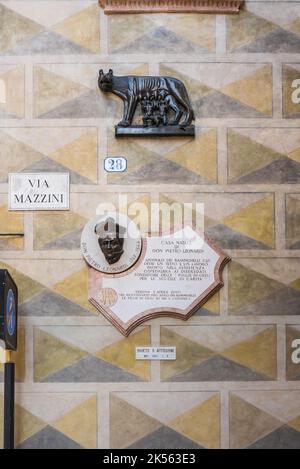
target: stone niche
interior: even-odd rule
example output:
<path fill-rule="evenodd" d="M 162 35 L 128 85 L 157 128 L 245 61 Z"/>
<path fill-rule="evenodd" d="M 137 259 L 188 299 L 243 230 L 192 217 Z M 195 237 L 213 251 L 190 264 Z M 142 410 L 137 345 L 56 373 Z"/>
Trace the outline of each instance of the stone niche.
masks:
<path fill-rule="evenodd" d="M 172 13 L 219 13 L 223 14 L 227 13 L 231 14 L 235 14 L 239 13 L 240 9 L 244 2 L 244 0 L 99 0 L 100 7 L 103 7 L 106 14 L 135 13 L 157 13 L 161 12 Z"/>

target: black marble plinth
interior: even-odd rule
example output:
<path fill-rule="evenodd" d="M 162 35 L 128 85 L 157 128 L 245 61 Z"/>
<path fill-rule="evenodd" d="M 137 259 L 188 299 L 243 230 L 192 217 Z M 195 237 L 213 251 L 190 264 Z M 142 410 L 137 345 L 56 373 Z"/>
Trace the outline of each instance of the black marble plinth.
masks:
<path fill-rule="evenodd" d="M 171 126 L 147 127 L 140 125 L 135 126 L 125 127 L 119 126 L 115 126 L 115 133 L 116 137 L 152 137 L 162 137 L 179 136 L 183 137 L 190 136 L 195 137 L 195 129 L 194 125 L 186 126 L 187 127 L 177 125 Z"/>

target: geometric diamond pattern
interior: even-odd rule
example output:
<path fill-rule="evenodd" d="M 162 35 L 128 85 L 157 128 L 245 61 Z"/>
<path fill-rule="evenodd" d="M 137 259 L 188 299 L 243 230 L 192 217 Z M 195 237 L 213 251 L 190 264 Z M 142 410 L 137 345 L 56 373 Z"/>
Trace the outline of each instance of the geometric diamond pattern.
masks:
<path fill-rule="evenodd" d="M 299 286 L 300 270 L 298 259 L 240 259 L 231 263 L 228 270 L 229 274 L 228 282 L 229 296 L 229 313 L 237 316 L 258 315 L 299 315 L 300 297 L 300 290 Z"/>
<path fill-rule="evenodd" d="M 251 3 L 236 16 L 230 15 L 226 18 L 227 28 L 227 46 L 230 52 L 241 53 L 245 52 L 250 53 L 257 53 L 261 52 L 268 53 L 298 53 L 300 46 L 300 33 L 299 29 L 300 13 L 300 6 L 296 4 L 294 9 L 282 9 L 281 4 L 273 5 L 273 9 L 262 9 Z"/>
<path fill-rule="evenodd" d="M 109 142 L 109 155 L 114 156 L 123 155 L 127 157 L 128 163 L 128 169 L 125 173 L 112 174 L 108 174 L 108 180 L 109 184 L 127 184 L 168 183 L 171 177 L 174 183 L 199 184 L 209 184 L 217 182 L 216 150 L 217 138 L 215 129 L 198 129 L 196 138 L 173 138 L 164 142 L 147 138 L 141 138 L 137 140 L 133 138 L 129 138 L 125 141 L 121 141 L 115 138 L 111 132 Z"/>
<path fill-rule="evenodd" d="M 35 65 L 34 70 L 34 116 L 42 119 L 79 118 L 92 118 L 117 117 L 122 109 L 122 105 L 120 101 L 117 97 L 109 97 L 100 91 L 98 87 L 97 80 L 99 69 L 99 63 L 93 64 L 49 64 Z M 148 66 L 145 64 L 129 64 L 118 66 L 118 74 L 123 75 L 129 74 L 140 75 L 144 75 L 148 73 Z M 107 67 L 111 67 L 111 64 L 106 64 Z"/>
<path fill-rule="evenodd" d="M 258 193 L 252 194 L 204 194 L 198 193 L 196 202 L 204 204 L 204 226 L 206 234 L 210 239 L 224 249 L 244 249 L 267 250 L 274 247 L 274 201 L 273 194 L 262 194 Z M 177 202 L 182 203 L 189 200 L 184 198 L 189 194 L 173 194 L 161 194 L 160 201 L 170 203 Z M 191 200 L 195 202 L 194 195 Z"/>
<path fill-rule="evenodd" d="M 55 10 L 55 16 L 53 13 L 53 6 L 50 1 L 45 1 L 42 10 L 36 13 L 37 7 L 35 1 L 29 1 L 24 5 L 19 5 L 15 2 L 11 5 L 0 5 L 0 15 L 3 20 L 3 24 L 0 35 L 0 51 L 1 55 L 31 55 L 38 54 L 43 55 L 72 54 L 89 54 L 99 52 L 99 33 L 98 8 L 96 4 L 90 6 L 89 2 L 85 2 L 83 7 L 82 3 L 77 5 L 70 1 L 65 1 L 63 7 Z M 17 34 L 11 34 L 11 30 L 17 30 Z"/>
<path fill-rule="evenodd" d="M 92 449 L 97 448 L 97 396 L 85 393 L 64 394 L 50 393 L 28 393 L 26 394 L 17 394 L 16 399 L 15 420 L 16 424 L 15 429 L 15 446 L 19 449 Z M 0 395 L 0 443 L 2 446 L 3 409 L 3 396 Z"/>
<path fill-rule="evenodd" d="M 208 392 L 173 392 L 169 393 L 163 392 L 138 392 L 134 393 L 111 393 L 110 398 L 110 417 L 111 421 L 110 436 L 110 448 L 150 449 L 154 448 L 165 449 L 180 448 L 185 449 L 218 448 L 220 443 L 220 428 L 219 397 L 218 393 Z M 135 425 L 131 425 L 134 420 Z"/>
<path fill-rule="evenodd" d="M 133 334 L 127 339 L 122 339 L 118 331 L 109 326 L 102 327 L 80 326 L 44 326 L 35 329 L 34 352 L 34 380 L 40 382 L 123 382 L 146 381 L 150 379 L 150 366 L 148 361 L 135 361 L 135 347 L 150 345 L 149 327 L 144 328 Z"/>
<path fill-rule="evenodd" d="M 0 268 L 6 268 L 10 271 L 18 286 L 19 290 L 19 312 L 20 316 L 88 316 L 95 315 L 96 311 L 88 301 L 87 291 L 88 285 L 87 269 L 81 261 L 69 261 L 65 268 L 60 281 L 57 281 L 57 275 L 58 269 L 61 264 L 61 261 L 38 261 L 34 263 L 23 261 L 16 268 L 10 259 L 8 262 L 0 264 Z M 49 283 L 46 276 L 52 271 L 53 273 L 53 281 Z M 23 273 L 29 265 L 29 274 Z M 41 273 L 43 270 L 45 279 L 43 279 Z"/>
<path fill-rule="evenodd" d="M 162 64 L 159 73 L 179 77 L 186 85 L 191 98 L 197 118 L 214 117 L 238 117 L 259 118 L 272 116 L 272 66 L 263 64 L 227 63 L 194 63 L 172 64 Z"/>
<path fill-rule="evenodd" d="M 237 448 L 260 449 L 295 449 L 299 448 L 300 440 L 300 428 L 298 423 L 300 415 L 300 391 L 243 391 L 231 393 L 230 400 L 230 446 L 232 449 Z"/>
<path fill-rule="evenodd" d="M 161 362 L 161 380 L 174 382 L 181 381 L 260 381 L 276 379 L 277 372 L 276 353 L 276 328 L 272 326 L 233 326 L 229 325 L 223 326 L 190 326 L 187 331 L 183 326 L 161 327 L 161 344 L 165 346 L 171 344 L 177 346 L 178 359 L 174 362 Z"/>
<path fill-rule="evenodd" d="M 39 172 L 43 171 L 56 172 L 69 172 L 71 183 L 84 184 L 93 184 L 97 183 L 97 133 L 95 128 L 91 127 L 38 128 L 6 128 L 1 130 L 0 135 L 0 147 L 3 158 L 3 163 L 0 174 L 1 182 L 7 182 L 9 172 Z"/>
<path fill-rule="evenodd" d="M 154 14 L 150 15 L 132 15 L 128 18 L 122 15 L 115 15 L 109 18 L 109 51 L 114 54 L 134 53 L 151 54 L 161 49 L 166 53 L 179 53 L 183 54 L 188 53 L 205 53 L 214 52 L 215 48 L 215 19 L 214 15 L 181 14 L 173 15 L 161 15 Z"/>
<path fill-rule="evenodd" d="M 228 167 L 229 175 L 229 182 L 235 184 L 259 184 L 263 183 L 274 184 L 288 184 L 299 183 L 300 179 L 300 144 L 299 129 L 230 129 L 228 132 L 228 141 L 229 163 Z"/>

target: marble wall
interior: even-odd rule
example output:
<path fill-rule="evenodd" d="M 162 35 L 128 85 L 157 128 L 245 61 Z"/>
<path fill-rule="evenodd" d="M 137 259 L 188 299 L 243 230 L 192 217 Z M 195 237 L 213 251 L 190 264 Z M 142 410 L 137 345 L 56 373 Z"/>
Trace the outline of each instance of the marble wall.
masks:
<path fill-rule="evenodd" d="M 276 448 L 300 447 L 300 364 L 292 363 L 292 341 L 300 337 L 300 104 L 297 100 L 297 82 L 300 78 L 300 1 L 249 1 L 239 16 L 184 14 L 125 15 L 105 16 L 95 0 L 0 0 L 0 266 L 9 268 L 20 287 L 20 321 L 17 375 L 16 446 L 23 448 Z M 78 249 L 81 230 L 101 201 L 116 203 L 120 193 L 128 196 L 129 202 L 204 202 L 206 233 L 234 259 L 224 272 L 225 287 L 186 323 L 165 317 L 145 323 L 126 339 L 87 302 L 87 268 Z M 185 80 L 196 112 L 196 138 L 172 138 L 161 141 L 144 138 L 115 140 L 112 127 L 122 113 L 119 99 L 101 94 L 97 88 L 98 68 L 113 68 L 116 74 L 171 74 Z M 69 212 L 7 212 L 8 172 L 69 171 L 71 178 L 71 208 Z M 178 358 L 175 362 L 136 362 L 136 345 L 176 345 Z M 128 172 L 110 176 L 102 170 L 105 156 L 122 155 L 128 158 Z"/>

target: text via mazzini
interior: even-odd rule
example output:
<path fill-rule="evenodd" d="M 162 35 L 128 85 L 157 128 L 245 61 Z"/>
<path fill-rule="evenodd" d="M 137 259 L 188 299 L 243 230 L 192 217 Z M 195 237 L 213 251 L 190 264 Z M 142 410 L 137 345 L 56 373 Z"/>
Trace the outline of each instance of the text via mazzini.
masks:
<path fill-rule="evenodd" d="M 103 461 L 104 464 L 121 464 L 132 467 L 142 464 L 195 464 L 196 462 L 196 452 L 161 453 L 157 452 L 145 453 L 143 452 L 139 455 L 134 454 L 132 455 L 122 455 L 111 453 L 104 456 Z"/>
<path fill-rule="evenodd" d="M 12 173 L 9 176 L 9 210 L 69 210 L 69 173 L 32 173 L 28 174 Z"/>

